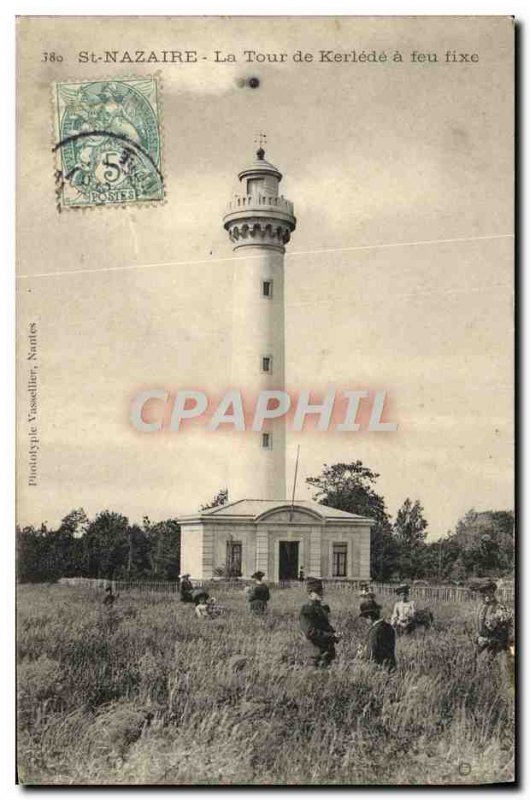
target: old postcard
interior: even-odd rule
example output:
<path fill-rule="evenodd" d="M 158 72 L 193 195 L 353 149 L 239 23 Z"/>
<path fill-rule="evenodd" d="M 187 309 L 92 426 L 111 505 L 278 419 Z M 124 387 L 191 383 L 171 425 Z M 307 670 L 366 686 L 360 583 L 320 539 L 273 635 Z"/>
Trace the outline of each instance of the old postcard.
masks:
<path fill-rule="evenodd" d="M 18 27 L 17 94 L 17 329 L 18 411 L 17 498 L 18 781 L 28 785 L 472 785 L 514 782 L 515 655 L 514 554 L 514 20 L 509 17 L 20 17 Z"/>

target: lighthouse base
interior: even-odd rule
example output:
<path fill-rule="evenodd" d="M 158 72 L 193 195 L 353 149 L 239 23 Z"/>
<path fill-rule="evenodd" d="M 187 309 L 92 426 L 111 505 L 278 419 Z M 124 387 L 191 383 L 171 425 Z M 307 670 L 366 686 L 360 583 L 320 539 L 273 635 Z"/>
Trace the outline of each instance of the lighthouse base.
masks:
<path fill-rule="evenodd" d="M 334 579 L 370 579 L 370 530 L 373 520 L 309 501 L 265 500 L 246 499 L 234 502 L 178 519 L 181 529 L 181 572 L 199 580 L 221 577 L 234 578 L 248 578 L 259 569 L 271 583 L 297 579 L 302 568 L 304 575 Z"/>

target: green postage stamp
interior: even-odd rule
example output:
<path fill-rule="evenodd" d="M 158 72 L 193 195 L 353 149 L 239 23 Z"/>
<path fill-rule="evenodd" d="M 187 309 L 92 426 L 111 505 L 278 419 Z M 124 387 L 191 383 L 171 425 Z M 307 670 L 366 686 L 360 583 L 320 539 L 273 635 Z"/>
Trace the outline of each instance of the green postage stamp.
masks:
<path fill-rule="evenodd" d="M 163 200 L 164 184 L 161 169 L 161 146 L 159 92 L 156 78 L 143 78 L 54 84 L 54 113 L 55 135 L 54 150 L 58 156 L 55 176 L 58 209 L 97 206 L 149 203 Z"/>

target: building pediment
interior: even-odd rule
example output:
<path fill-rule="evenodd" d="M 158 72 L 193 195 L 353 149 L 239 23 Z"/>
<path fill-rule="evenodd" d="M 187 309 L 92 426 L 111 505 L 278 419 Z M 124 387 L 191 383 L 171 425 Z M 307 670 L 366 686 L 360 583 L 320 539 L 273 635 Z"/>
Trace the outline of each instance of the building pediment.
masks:
<path fill-rule="evenodd" d="M 312 510 L 288 507 L 278 509 L 274 509 L 267 511 L 256 517 L 255 521 L 258 523 L 266 522 L 272 524 L 299 523 L 303 524 L 320 523 L 324 521 L 323 516 Z"/>

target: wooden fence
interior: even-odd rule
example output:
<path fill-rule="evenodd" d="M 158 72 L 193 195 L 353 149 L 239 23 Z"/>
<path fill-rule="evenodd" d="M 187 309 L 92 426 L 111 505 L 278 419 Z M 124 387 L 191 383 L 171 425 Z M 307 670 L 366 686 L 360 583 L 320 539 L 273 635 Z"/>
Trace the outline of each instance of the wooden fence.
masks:
<path fill-rule="evenodd" d="M 95 579 L 78 577 L 73 578 L 61 578 L 58 582 L 62 585 L 76 586 L 102 590 L 109 586 L 117 593 L 128 591 L 132 591 L 148 594 L 178 594 L 178 586 L 176 582 L 147 582 L 120 580 Z M 467 587 L 444 585 L 430 585 L 426 586 L 411 586 L 410 596 L 426 602 L 454 602 L 458 603 L 476 600 L 478 594 Z M 242 579 L 236 579 L 229 581 L 220 579 L 209 581 L 193 581 L 194 586 L 203 586 L 233 589 L 242 589 L 249 582 Z M 362 584 L 367 581 L 324 579 L 326 585 L 345 592 L 358 593 Z M 370 582 L 370 588 L 377 595 L 385 597 L 395 597 L 396 584 L 389 584 Z M 497 597 L 504 602 L 510 603 L 514 602 L 514 585 L 510 583 L 501 583 L 497 590 Z M 291 588 L 302 585 L 297 581 L 285 581 L 278 584 L 268 584 L 280 589 Z"/>

